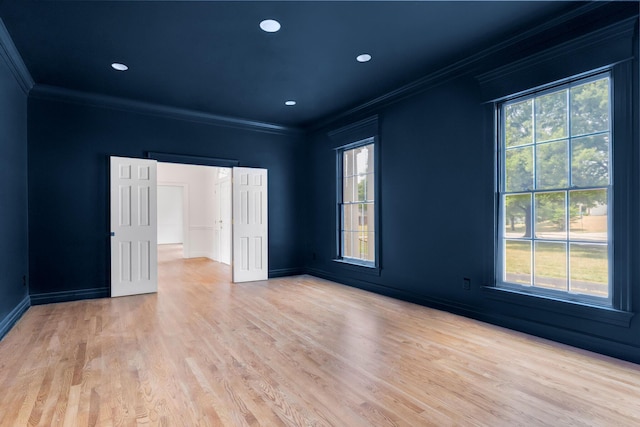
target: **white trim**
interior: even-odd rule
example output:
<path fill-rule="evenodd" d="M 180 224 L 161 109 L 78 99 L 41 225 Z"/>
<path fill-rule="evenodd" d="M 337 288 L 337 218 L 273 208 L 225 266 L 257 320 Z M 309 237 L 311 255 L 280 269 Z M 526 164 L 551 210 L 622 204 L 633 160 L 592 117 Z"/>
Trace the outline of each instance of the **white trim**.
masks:
<path fill-rule="evenodd" d="M 215 260 L 212 253 L 207 251 L 195 251 L 190 254 L 189 258 L 206 258 L 210 259 L 214 261 L 218 261 L 216 260 Z"/>

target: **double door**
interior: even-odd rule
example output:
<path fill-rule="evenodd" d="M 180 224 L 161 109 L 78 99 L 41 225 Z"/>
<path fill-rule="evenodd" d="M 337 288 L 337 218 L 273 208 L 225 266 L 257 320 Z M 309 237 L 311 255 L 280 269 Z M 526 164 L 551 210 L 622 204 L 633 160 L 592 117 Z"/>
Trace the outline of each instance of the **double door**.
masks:
<path fill-rule="evenodd" d="M 112 156 L 110 160 L 110 211 L 111 233 L 111 297 L 157 292 L 157 164 L 156 160 L 118 157 Z M 268 279 L 268 216 L 267 169 L 234 167 L 231 181 L 232 211 L 232 260 L 233 282 L 241 282 Z"/>

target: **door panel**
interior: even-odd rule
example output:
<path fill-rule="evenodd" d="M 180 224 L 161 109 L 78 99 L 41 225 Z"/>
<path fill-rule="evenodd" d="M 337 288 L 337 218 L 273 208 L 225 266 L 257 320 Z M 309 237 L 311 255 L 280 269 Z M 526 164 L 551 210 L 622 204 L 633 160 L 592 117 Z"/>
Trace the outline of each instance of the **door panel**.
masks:
<path fill-rule="evenodd" d="M 156 160 L 110 157 L 110 172 L 111 252 L 111 297 L 157 292 L 157 209 Z"/>
<path fill-rule="evenodd" d="M 268 260 L 267 173 L 267 169 L 246 168 L 234 167 L 233 173 L 233 282 L 264 280 L 268 279 Z"/>

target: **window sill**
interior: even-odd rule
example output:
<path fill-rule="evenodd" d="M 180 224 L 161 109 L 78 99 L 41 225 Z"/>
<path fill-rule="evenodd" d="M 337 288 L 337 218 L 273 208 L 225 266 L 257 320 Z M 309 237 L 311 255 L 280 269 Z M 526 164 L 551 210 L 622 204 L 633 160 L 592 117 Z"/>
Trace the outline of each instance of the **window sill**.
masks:
<path fill-rule="evenodd" d="M 338 258 L 331 261 L 338 263 L 342 267 L 347 270 L 369 275 L 376 276 L 380 276 L 381 270 L 379 266 L 363 263 L 360 263 L 354 260 L 354 261 Z"/>
<path fill-rule="evenodd" d="M 584 319 L 628 328 L 634 315 L 634 313 L 601 306 L 593 305 L 554 298 L 546 296 L 534 295 L 516 290 L 492 286 L 484 286 L 483 291 L 490 299 L 528 307 Z"/>

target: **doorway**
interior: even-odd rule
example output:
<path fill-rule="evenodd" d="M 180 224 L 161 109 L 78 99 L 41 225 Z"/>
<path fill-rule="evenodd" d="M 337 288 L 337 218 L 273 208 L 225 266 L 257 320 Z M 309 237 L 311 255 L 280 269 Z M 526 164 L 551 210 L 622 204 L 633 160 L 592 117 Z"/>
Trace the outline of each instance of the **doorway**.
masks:
<path fill-rule="evenodd" d="M 163 259 L 167 259 L 167 254 L 175 254 L 185 259 L 204 258 L 229 265 L 231 264 L 231 168 L 158 162 L 157 170 L 158 202 L 158 245 L 172 245 L 173 250 L 167 250 L 166 246 L 163 251 Z M 181 251 L 177 250 L 181 246 Z"/>
<path fill-rule="evenodd" d="M 170 227 L 159 231 L 166 244 L 182 246 L 182 259 L 206 258 L 219 263 L 230 262 L 233 283 L 268 279 L 268 183 L 267 170 L 258 168 L 206 166 L 177 163 L 158 163 L 159 158 L 189 157 L 149 152 L 149 159 L 110 156 L 110 177 L 111 297 L 157 292 L 158 258 L 158 208 L 166 207 L 171 211 L 160 214 L 161 225 Z M 164 200 L 158 204 L 158 188 Z M 182 228 L 180 224 L 180 203 L 182 207 Z"/>

